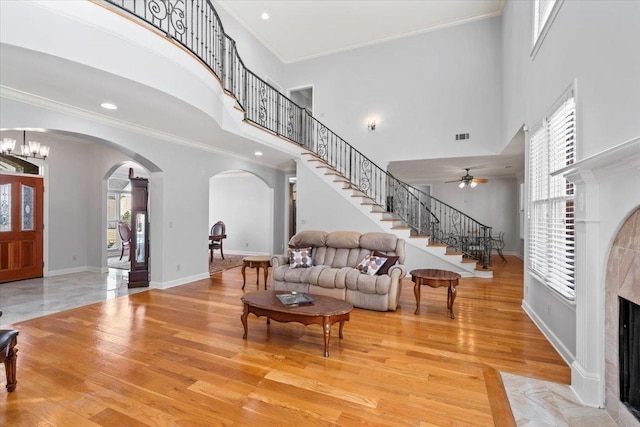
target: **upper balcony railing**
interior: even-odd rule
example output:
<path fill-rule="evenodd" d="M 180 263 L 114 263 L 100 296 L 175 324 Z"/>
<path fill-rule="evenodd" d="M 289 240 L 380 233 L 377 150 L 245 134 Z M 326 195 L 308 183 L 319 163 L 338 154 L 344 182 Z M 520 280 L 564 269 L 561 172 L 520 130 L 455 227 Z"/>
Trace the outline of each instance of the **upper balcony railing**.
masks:
<path fill-rule="evenodd" d="M 491 227 L 486 226 L 443 202 L 399 180 L 379 167 L 313 116 L 248 69 L 238 54 L 235 41 L 226 34 L 218 14 L 209 0 L 104 0 L 140 18 L 183 46 L 201 60 L 220 80 L 225 90 L 234 97 L 245 112 L 245 119 L 277 135 L 288 139 L 313 152 L 349 181 L 352 187 L 358 190 L 405 223 L 416 233 L 430 236 L 432 241 L 446 244 L 453 249 L 481 261 L 484 268 L 490 264 L 491 244 Z"/>

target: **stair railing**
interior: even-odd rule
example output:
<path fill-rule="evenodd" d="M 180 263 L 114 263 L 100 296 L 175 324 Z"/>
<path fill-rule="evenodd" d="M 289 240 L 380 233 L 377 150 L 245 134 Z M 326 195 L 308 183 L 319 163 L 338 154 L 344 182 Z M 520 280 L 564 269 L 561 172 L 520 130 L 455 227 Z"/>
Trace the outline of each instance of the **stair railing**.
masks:
<path fill-rule="evenodd" d="M 348 180 L 352 188 L 360 192 L 378 206 L 392 214 L 419 235 L 429 235 L 432 241 L 444 244 L 468 257 L 481 261 L 484 269 L 490 265 L 491 253 L 491 229 L 451 206 L 399 180 L 378 166 L 309 113 L 247 68 L 237 52 L 236 42 L 225 33 L 222 23 L 210 0 L 104 0 L 152 25 L 166 37 L 175 41 L 199 58 L 219 79 L 225 91 L 234 97 L 245 112 L 245 119 L 277 135 L 290 140 L 313 152 L 339 174 Z"/>

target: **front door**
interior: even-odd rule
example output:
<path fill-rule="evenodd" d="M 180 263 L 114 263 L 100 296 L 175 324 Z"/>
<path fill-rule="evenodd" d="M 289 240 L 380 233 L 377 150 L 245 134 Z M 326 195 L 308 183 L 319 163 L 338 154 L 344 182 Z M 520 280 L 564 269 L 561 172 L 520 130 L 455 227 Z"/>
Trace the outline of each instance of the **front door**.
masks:
<path fill-rule="evenodd" d="M 43 178 L 36 176 L 14 175 L 0 174 L 0 283 L 43 276 Z"/>

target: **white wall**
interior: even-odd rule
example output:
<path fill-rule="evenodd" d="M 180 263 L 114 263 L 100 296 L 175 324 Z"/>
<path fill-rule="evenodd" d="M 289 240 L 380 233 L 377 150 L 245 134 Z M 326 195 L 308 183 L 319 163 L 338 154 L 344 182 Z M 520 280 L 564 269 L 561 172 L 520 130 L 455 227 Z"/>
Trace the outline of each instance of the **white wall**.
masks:
<path fill-rule="evenodd" d="M 518 206 L 518 187 L 516 178 L 491 178 L 487 184 L 479 184 L 474 188 L 466 187 L 460 190 L 455 183 L 431 182 L 431 195 L 445 203 L 463 212 L 482 224 L 492 227 L 492 235 L 497 238 L 500 231 L 504 232 L 505 242 L 504 252 L 519 253 Z"/>
<path fill-rule="evenodd" d="M 296 228 L 298 232 L 305 230 L 321 230 L 329 232 L 345 230 L 362 232 L 382 231 L 378 225 L 371 219 L 365 216 L 347 200 L 338 193 L 336 189 L 324 182 L 310 170 L 308 166 L 300 163 L 306 161 L 302 160 L 298 162 L 297 173 L 297 216 Z"/>
<path fill-rule="evenodd" d="M 500 138 L 501 104 L 501 18 L 492 18 L 397 40 L 287 65 L 287 88 L 314 84 L 314 116 L 380 166 L 385 169 L 387 162 L 399 160 L 497 154 L 502 146 Z M 471 141 L 455 142 L 455 133 L 470 132 Z M 377 118 L 376 132 L 367 132 L 367 117 Z"/>
<path fill-rule="evenodd" d="M 513 135 L 524 122 L 530 127 L 539 121 L 561 94 L 573 81 L 577 79 L 578 136 L 579 158 L 584 158 L 637 136 L 640 131 L 640 57 L 637 53 L 640 34 L 640 3 L 636 1 L 596 0 L 592 1 L 565 1 L 535 58 L 531 58 L 532 8 L 531 2 L 505 2 L 502 43 L 504 52 L 503 71 L 504 80 L 503 139 Z"/>
<path fill-rule="evenodd" d="M 102 194 L 104 176 L 113 165 L 124 160 L 133 160 L 144 165 L 156 165 L 156 170 L 152 170 L 150 183 L 151 261 L 151 281 L 160 284 L 176 284 L 208 275 L 209 187 L 209 177 L 230 169 L 250 171 L 263 179 L 277 196 L 274 208 L 274 218 L 283 217 L 284 172 L 247 161 L 191 148 L 71 115 L 3 98 L 0 103 L 0 128 L 47 128 L 76 133 L 89 143 L 51 143 L 52 151 L 47 161 L 50 178 L 45 184 L 50 195 L 51 212 L 47 221 L 52 223 L 48 245 L 52 269 L 63 270 L 77 267 L 100 268 L 106 266 L 106 246 L 104 239 L 106 224 Z M 283 246 L 282 221 L 273 220 L 274 249 Z M 113 149 L 135 154 L 125 157 Z M 77 254 L 75 262 L 69 257 Z"/>
<path fill-rule="evenodd" d="M 272 243 L 273 231 L 273 192 L 264 182 L 254 175 L 246 172 L 238 173 L 225 173 L 214 176 L 210 180 L 209 202 L 210 216 L 210 227 L 221 219 L 225 223 L 227 237 L 224 241 L 224 253 L 233 253 L 249 255 L 254 254 L 272 254 L 274 249 Z"/>
<path fill-rule="evenodd" d="M 549 110 L 560 95 L 575 81 L 576 85 L 578 161 L 640 135 L 640 56 L 637 51 L 640 38 L 640 1 L 564 1 L 536 57 L 531 57 L 532 2 L 505 2 L 502 39 L 503 51 L 503 140 L 511 137 L 524 123 L 530 128 L 536 125 Z M 577 356 L 575 304 L 567 302 L 528 274 L 525 267 L 525 306 L 563 356 L 570 362 Z M 594 264 L 598 275 L 604 276 L 605 259 L 589 259 L 590 269 Z M 622 186 L 608 188 L 613 193 L 610 197 L 625 199 L 625 190 Z M 577 281 L 576 286 L 590 286 L 585 282 Z M 617 206 L 609 206 L 609 210 L 618 210 Z M 600 293 L 596 288 L 588 291 Z M 578 265 L 577 270 L 587 267 Z M 589 331 L 596 335 L 600 331 Z M 586 375 L 596 375 L 593 371 Z M 592 221 L 598 218 L 587 218 Z"/>
<path fill-rule="evenodd" d="M 220 18 L 225 32 L 235 41 L 239 55 L 246 67 L 261 78 L 266 80 L 267 78 L 281 86 L 285 77 L 285 65 L 247 30 L 241 25 L 237 21 L 219 2 L 214 1 L 214 7 Z"/>

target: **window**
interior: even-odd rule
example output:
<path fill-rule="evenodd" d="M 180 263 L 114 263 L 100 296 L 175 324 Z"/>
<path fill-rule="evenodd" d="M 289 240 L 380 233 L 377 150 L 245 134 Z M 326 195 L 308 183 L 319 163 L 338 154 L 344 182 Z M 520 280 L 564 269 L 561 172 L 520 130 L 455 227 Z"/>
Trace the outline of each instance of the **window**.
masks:
<path fill-rule="evenodd" d="M 534 0 L 533 21 L 533 43 L 532 56 L 535 56 L 547 33 L 564 0 Z"/>
<path fill-rule="evenodd" d="M 575 299 L 574 260 L 574 185 L 562 176 L 551 176 L 551 173 L 575 162 L 575 102 L 572 91 L 551 114 L 543 120 L 539 127 L 532 133 L 529 146 L 529 226 L 528 259 L 530 272 L 540 280 L 569 299 Z"/>

